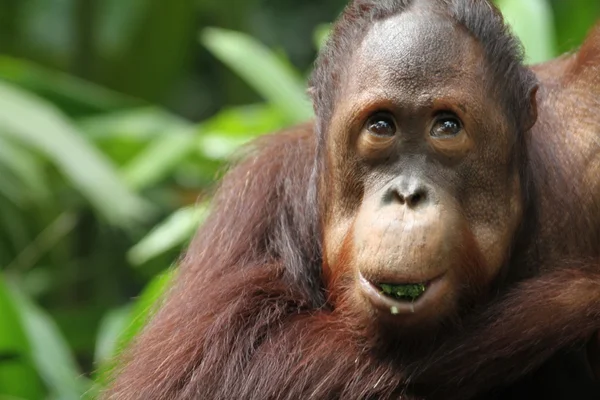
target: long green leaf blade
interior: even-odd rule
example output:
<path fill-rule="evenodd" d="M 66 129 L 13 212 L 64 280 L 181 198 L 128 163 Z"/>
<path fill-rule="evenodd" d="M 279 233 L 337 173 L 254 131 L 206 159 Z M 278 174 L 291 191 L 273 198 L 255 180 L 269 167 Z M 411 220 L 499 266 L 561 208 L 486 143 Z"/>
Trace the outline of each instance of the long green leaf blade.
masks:
<path fill-rule="evenodd" d="M 110 221 L 116 224 L 127 224 L 142 218 L 148 210 L 148 205 L 122 182 L 108 159 L 87 142 L 82 134 L 56 109 L 44 101 L 5 83 L 0 82 L 0 135 L 8 135 L 39 151 L 51 159 L 91 203 Z"/>
<path fill-rule="evenodd" d="M 134 265 L 139 266 L 163 253 L 176 247 L 184 243 L 189 240 L 207 215 L 207 205 L 202 205 L 198 207 L 189 207 L 181 209 L 172 214 L 169 218 L 159 225 L 128 252 L 128 259 Z"/>
<path fill-rule="evenodd" d="M 89 387 L 90 383 L 82 377 L 76 362 L 67 343 L 52 319 L 15 287 L 11 287 L 12 298 L 20 316 L 25 335 L 31 347 L 31 356 L 38 372 L 54 396 L 64 400 L 77 400 Z"/>
<path fill-rule="evenodd" d="M 203 31 L 201 38 L 202 42 L 213 54 L 237 73 L 249 84 L 267 100 L 280 109 L 291 121 L 297 123 L 312 119 L 312 109 L 305 93 L 305 85 L 302 79 L 292 70 L 278 59 L 276 55 L 260 43 L 248 36 L 241 33 L 214 28 L 210 28 Z"/>
<path fill-rule="evenodd" d="M 0 79 L 4 80 L 57 102 L 63 105 L 89 112 L 104 112 L 132 106 L 140 105 L 141 101 L 110 90 L 98 85 L 75 77 L 62 72 L 52 70 L 25 60 L 0 55 Z"/>
<path fill-rule="evenodd" d="M 194 129 L 191 127 L 181 129 L 170 133 L 159 138 L 149 145 L 146 149 L 123 168 L 123 176 L 128 185 L 139 190 L 144 189 L 158 182 L 163 178 L 191 153 L 194 151 L 194 144 L 195 140 Z"/>
<path fill-rule="evenodd" d="M 0 275 L 0 393 L 0 399 L 4 396 L 18 398 L 36 400 L 42 398 L 43 388 L 29 357 L 30 349 L 16 308 L 11 295 L 1 273 Z"/>
<path fill-rule="evenodd" d="M 120 335 L 126 330 L 131 321 L 132 307 L 128 305 L 117 309 L 109 311 L 104 317 L 101 322 L 96 343 L 94 360 L 96 365 L 103 365 L 115 356 Z"/>

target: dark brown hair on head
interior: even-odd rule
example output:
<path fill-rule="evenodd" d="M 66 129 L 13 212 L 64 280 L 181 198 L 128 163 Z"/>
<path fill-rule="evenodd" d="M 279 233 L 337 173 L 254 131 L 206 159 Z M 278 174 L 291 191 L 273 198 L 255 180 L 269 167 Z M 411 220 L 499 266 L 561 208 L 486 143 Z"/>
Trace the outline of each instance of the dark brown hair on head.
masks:
<path fill-rule="evenodd" d="M 311 91 L 317 120 L 317 130 L 322 138 L 331 119 L 334 106 L 339 99 L 339 93 L 342 79 L 358 45 L 362 41 L 372 24 L 403 12 L 416 1 L 433 1 L 439 4 L 440 11 L 466 29 L 481 45 L 490 72 L 495 79 L 490 88 L 498 95 L 504 106 L 508 115 L 514 115 L 515 129 L 529 128 L 530 121 L 534 116 L 535 110 L 531 110 L 531 94 L 537 85 L 535 75 L 523 65 L 523 51 L 520 42 L 512 35 L 501 14 L 493 4 L 486 0 L 356 0 L 349 4 L 334 27 L 330 38 L 318 57 L 310 82 Z"/>

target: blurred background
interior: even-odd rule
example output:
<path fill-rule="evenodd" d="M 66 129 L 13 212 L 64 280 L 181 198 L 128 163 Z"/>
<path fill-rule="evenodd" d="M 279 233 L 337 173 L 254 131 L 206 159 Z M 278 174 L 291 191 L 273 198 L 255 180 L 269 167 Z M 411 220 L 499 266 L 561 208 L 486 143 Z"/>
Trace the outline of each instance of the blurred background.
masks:
<path fill-rule="evenodd" d="M 304 90 L 317 51 L 327 34 L 329 25 L 347 2 L 339 0 L 0 0 L 0 400 L 91 398 L 104 383 L 112 358 L 141 327 L 148 309 L 169 280 L 171 268 L 204 217 L 211 190 L 233 152 L 251 138 L 311 118 L 312 110 Z M 577 47 L 600 15 L 599 0 L 498 0 L 498 4 L 525 45 L 529 62 L 540 62 Z"/>

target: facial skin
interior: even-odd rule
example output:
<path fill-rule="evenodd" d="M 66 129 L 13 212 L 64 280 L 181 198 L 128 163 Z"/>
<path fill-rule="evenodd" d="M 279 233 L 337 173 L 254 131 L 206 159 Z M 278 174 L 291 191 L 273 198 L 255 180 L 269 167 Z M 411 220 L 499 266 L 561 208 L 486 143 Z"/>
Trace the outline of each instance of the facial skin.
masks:
<path fill-rule="evenodd" d="M 349 296 L 364 306 L 365 311 L 406 326 L 421 326 L 437 322 L 456 311 L 459 300 L 485 290 L 503 267 L 522 215 L 520 181 L 512 156 L 517 133 L 509 116 L 505 114 L 494 91 L 479 44 L 464 30 L 441 15 L 432 16 L 427 4 L 421 3 L 398 16 L 373 24 L 345 73 L 341 95 L 328 130 L 327 215 L 324 222 L 326 270 L 334 285 L 343 283 L 349 289 Z M 424 283 L 426 291 L 414 302 L 394 299 L 381 293 L 381 283 L 398 285 Z"/>

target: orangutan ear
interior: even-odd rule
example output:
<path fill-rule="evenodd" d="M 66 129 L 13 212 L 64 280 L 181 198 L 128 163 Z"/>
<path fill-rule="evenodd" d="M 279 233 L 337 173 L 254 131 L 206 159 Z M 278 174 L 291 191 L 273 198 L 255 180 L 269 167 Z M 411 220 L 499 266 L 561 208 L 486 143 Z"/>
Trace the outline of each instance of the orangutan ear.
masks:
<path fill-rule="evenodd" d="M 524 120 L 523 131 L 526 132 L 532 129 L 537 121 L 538 117 L 538 110 L 537 95 L 539 88 L 539 84 L 534 85 L 529 92 L 529 108 Z"/>

